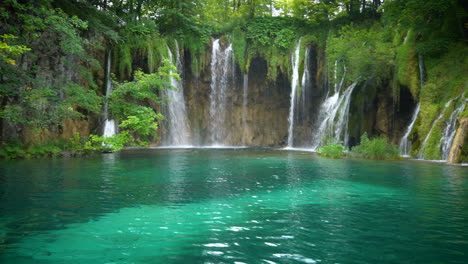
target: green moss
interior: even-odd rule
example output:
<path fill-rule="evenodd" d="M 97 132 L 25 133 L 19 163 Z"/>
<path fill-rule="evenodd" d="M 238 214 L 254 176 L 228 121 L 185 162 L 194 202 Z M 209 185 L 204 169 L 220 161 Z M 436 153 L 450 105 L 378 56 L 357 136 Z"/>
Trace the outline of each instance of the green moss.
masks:
<path fill-rule="evenodd" d="M 468 107 L 465 107 L 464 111 L 461 113 L 460 113 L 458 117 L 461 118 L 463 118 L 468 117 Z"/>
<path fill-rule="evenodd" d="M 437 122 L 437 123 L 432 131 L 430 136 L 426 144 L 424 151 L 424 155 L 425 159 L 435 160 L 439 160 L 441 158 L 440 145 L 440 140 L 442 136 L 442 129 L 441 127 L 442 121 Z"/>
<path fill-rule="evenodd" d="M 407 34 L 405 43 L 398 47 L 397 50 L 396 60 L 397 74 L 398 81 L 403 85 L 409 88 L 413 98 L 417 99 L 419 96 L 420 81 L 419 78 L 419 67 L 418 63 L 417 56 L 414 45 L 416 37 L 414 33 L 410 30 Z"/>
<path fill-rule="evenodd" d="M 119 45 L 121 46 L 117 47 L 117 52 L 114 52 L 114 61 L 118 61 L 118 68 L 119 76 L 122 76 L 121 77 L 130 75 L 132 71 L 132 61 L 131 50 L 130 46 L 124 45 Z"/>
<path fill-rule="evenodd" d="M 254 47 L 248 49 L 248 55 L 246 67 L 249 67 L 251 59 L 258 56 L 264 59 L 267 63 L 267 80 L 275 80 L 278 76 L 278 70 L 291 76 L 292 68 L 290 58 L 291 53 L 287 51 L 280 49 L 273 45 L 269 46 L 266 46 L 260 49 Z"/>
<path fill-rule="evenodd" d="M 235 60 L 238 64 L 241 70 L 245 72 L 248 72 L 247 63 L 247 41 L 245 32 L 240 29 L 241 28 L 237 28 L 233 31 L 232 36 L 232 43 Z"/>
<path fill-rule="evenodd" d="M 422 104 L 420 110 L 419 117 L 417 121 L 416 128 L 417 134 L 419 139 L 421 143 L 429 132 L 432 126 L 433 121 L 437 118 L 437 116 L 439 113 L 439 106 L 434 104 Z"/>
<path fill-rule="evenodd" d="M 466 78 L 468 70 L 468 48 L 464 43 L 459 43 L 451 48 L 448 53 L 441 57 L 428 57 L 425 61 L 427 72 L 428 82 L 431 86 L 427 87 L 423 87 L 421 93 L 430 98 L 436 103 L 443 103 L 467 91 L 468 85 L 468 78 Z"/>
<path fill-rule="evenodd" d="M 178 36 L 180 46 L 182 46 L 184 50 L 188 50 L 191 56 L 191 69 L 192 73 L 195 77 L 199 77 L 201 72 L 209 62 L 206 57 L 206 53 L 209 52 L 210 36 L 208 35 L 208 31 L 203 30 L 204 33 L 202 35 L 192 34 L 185 34 Z"/>

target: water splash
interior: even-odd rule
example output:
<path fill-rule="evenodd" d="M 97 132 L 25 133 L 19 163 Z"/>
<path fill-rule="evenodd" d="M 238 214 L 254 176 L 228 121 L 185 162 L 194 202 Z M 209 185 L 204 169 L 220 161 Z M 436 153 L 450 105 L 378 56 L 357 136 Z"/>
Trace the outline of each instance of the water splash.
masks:
<path fill-rule="evenodd" d="M 343 140 L 344 144 L 347 145 L 349 136 L 347 131 L 349 116 L 349 107 L 352 93 L 358 82 L 356 82 L 347 87 L 342 94 L 338 91 L 332 96 L 326 99 L 321 105 L 318 122 L 321 125 L 316 129 L 312 144 L 312 149 L 315 150 L 320 146 L 324 144 L 326 140 L 332 138 L 336 140 Z"/>
<path fill-rule="evenodd" d="M 296 91 L 299 85 L 299 67 L 300 57 L 299 59 L 300 49 L 301 39 L 298 39 L 296 46 L 295 51 L 292 55 L 292 77 L 291 84 L 290 107 L 288 120 L 289 124 L 288 133 L 288 142 L 287 147 L 292 149 L 293 145 L 294 135 L 293 136 L 294 130 L 294 115 L 296 100 Z"/>
<path fill-rule="evenodd" d="M 419 102 L 412 116 L 411 122 L 407 128 L 405 133 L 401 139 L 399 145 L 399 149 L 400 151 L 404 157 L 409 157 L 409 152 L 411 148 L 411 143 L 408 138 L 409 138 L 409 136 L 412 131 L 418 116 L 420 109 L 420 105 Z"/>
<path fill-rule="evenodd" d="M 453 111 L 448 121 L 447 120 L 447 125 L 445 129 L 444 130 L 443 135 L 440 141 L 441 143 L 442 160 L 447 160 L 453 140 L 455 136 L 456 132 L 457 118 L 460 113 L 463 112 L 466 106 L 466 99 L 458 108 Z"/>
<path fill-rule="evenodd" d="M 191 145 L 190 134 L 190 128 L 187 115 L 187 112 L 182 82 L 173 77 L 170 80 L 172 86 L 177 88 L 177 90 L 169 89 L 165 91 L 167 97 L 170 99 L 165 106 L 164 113 L 166 120 L 167 132 L 163 137 L 162 144 L 166 146 L 184 146 Z M 175 63 L 178 73 L 182 73 L 183 66 L 181 59 L 178 43 L 176 39 L 175 43 L 176 53 L 176 59 Z M 167 47 L 169 59 L 172 63 L 174 61 L 172 52 L 169 47 Z"/>
<path fill-rule="evenodd" d="M 225 122 L 226 118 L 227 94 L 229 82 L 233 80 L 234 70 L 234 59 L 232 45 L 230 43 L 225 50 L 222 50 L 219 39 L 213 41 L 211 64 L 211 84 L 209 118 L 210 123 L 209 127 L 210 137 L 210 144 L 215 145 L 222 145 L 226 144 L 227 131 Z"/>
<path fill-rule="evenodd" d="M 104 116 L 105 120 L 104 124 L 103 135 L 105 137 L 111 137 L 116 134 L 116 129 L 115 120 L 113 119 L 109 119 L 109 100 L 107 99 L 104 106 Z M 107 62 L 106 75 L 106 97 L 108 98 L 110 95 L 113 89 L 111 77 L 111 51 L 109 51 L 108 54 Z"/>

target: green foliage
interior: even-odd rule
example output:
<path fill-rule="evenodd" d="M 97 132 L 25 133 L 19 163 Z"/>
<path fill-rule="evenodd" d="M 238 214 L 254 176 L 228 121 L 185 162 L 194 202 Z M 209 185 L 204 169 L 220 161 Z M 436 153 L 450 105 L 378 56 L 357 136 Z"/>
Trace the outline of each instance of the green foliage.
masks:
<path fill-rule="evenodd" d="M 247 41 L 245 32 L 240 29 L 241 28 L 235 28 L 232 34 L 232 39 L 233 53 L 235 57 L 235 59 L 241 69 L 245 72 L 249 70 L 246 68 L 247 64 L 246 60 L 247 58 Z"/>
<path fill-rule="evenodd" d="M 346 149 L 342 144 L 341 142 L 336 142 L 334 143 L 330 142 L 327 144 L 317 149 L 317 153 L 318 153 L 323 156 L 336 159 L 341 158 L 344 154 L 345 149 Z"/>
<path fill-rule="evenodd" d="M 127 143 L 132 140 L 128 132 L 123 132 L 115 135 L 111 137 L 107 137 L 95 135 L 90 135 L 87 137 L 81 137 L 77 131 L 67 145 L 65 149 L 72 152 L 72 154 L 77 155 L 97 153 L 110 152 L 120 151 L 125 145 Z"/>
<path fill-rule="evenodd" d="M 115 48 L 114 57 L 114 61 L 118 66 L 118 72 L 121 80 L 129 79 L 132 74 L 134 61 L 146 59 L 149 72 L 154 72 L 162 62 L 164 58 L 167 58 L 166 40 L 160 36 L 157 25 L 153 20 L 147 19 L 141 19 L 143 20 L 131 21 L 120 30 L 121 41 L 119 41 Z"/>
<path fill-rule="evenodd" d="M 25 158 L 26 156 L 26 152 L 23 148 L 21 142 L 17 141 L 11 141 L 9 142 L 5 142 L 1 145 L 0 150 L 0 157 L 4 159 L 10 159 Z"/>
<path fill-rule="evenodd" d="M 448 0 L 415 0 L 411 1 L 399 0 L 385 1 L 384 8 L 384 21 L 388 24 L 393 24 L 399 27 L 413 29 L 418 37 L 418 43 L 416 43 L 416 51 L 420 54 L 430 56 L 437 56 L 445 52 L 450 48 L 450 44 L 464 38 L 464 34 L 460 27 L 466 13 L 461 6 L 460 1 Z"/>
<path fill-rule="evenodd" d="M 396 72 L 397 79 L 399 83 L 409 88 L 412 95 L 415 99 L 419 97 L 420 87 L 421 87 L 418 61 L 416 52 L 414 46 L 416 37 L 414 31 L 409 30 L 406 35 L 405 40 L 401 45 L 397 47 L 396 63 L 396 67 L 397 73 Z"/>
<path fill-rule="evenodd" d="M 11 0 L 0 3 L 0 8 L 2 15 L 2 30 L 8 33 L 3 35 L 0 54 L 5 60 L 0 59 L 0 70 L 3 80 L 0 84 L 0 95 L 3 102 L 8 102 L 8 105 L 2 105 L 0 109 L 0 118 L 8 118 L 10 122 L 38 127 L 55 126 L 60 126 L 64 120 L 84 117 L 85 113 L 92 112 L 96 113 L 100 112 L 101 101 L 96 92 L 88 87 L 96 87 L 90 71 L 100 67 L 96 60 L 86 53 L 86 49 L 91 43 L 81 35 L 87 28 L 87 22 L 67 14 L 60 9 L 52 9 L 49 1 L 21 1 Z M 79 80 L 62 75 L 54 76 L 53 81 L 49 76 L 51 72 L 82 73 L 83 80 Z M 14 66 L 9 56 L 14 56 L 22 55 L 21 65 Z M 59 61 L 59 65 L 52 64 L 47 67 L 43 62 L 45 57 L 49 57 L 55 61 Z"/>
<path fill-rule="evenodd" d="M 427 74 L 427 82 L 425 86 L 421 88 L 421 101 L 433 103 L 443 104 L 448 101 L 467 91 L 468 85 L 468 80 L 465 75 L 468 71 L 468 47 L 462 43 L 454 44 L 450 50 L 450 51 L 439 57 L 425 57 L 425 62 Z"/>
<path fill-rule="evenodd" d="M 367 133 L 364 133 L 361 137 L 360 141 L 360 145 L 356 146 L 352 148 L 352 153 L 356 156 L 365 158 L 370 159 L 375 159 L 379 160 L 386 159 L 399 159 L 399 152 L 396 146 L 391 144 L 384 138 L 377 138 L 369 139 Z"/>
<path fill-rule="evenodd" d="M 359 79 L 366 80 L 374 77 L 378 82 L 387 79 L 391 74 L 391 66 L 393 61 L 392 56 L 392 48 L 390 43 L 384 38 L 382 26 L 378 23 L 367 25 L 358 25 L 352 24 L 342 27 L 337 34 L 330 36 L 328 40 L 326 49 L 330 66 L 334 65 L 335 61 L 343 62 L 347 69 L 346 79 L 353 82 Z"/>
<path fill-rule="evenodd" d="M 177 74 L 173 73 L 176 69 L 168 60 L 164 60 L 164 64 L 159 69 L 157 73 L 150 74 L 146 74 L 140 71 L 135 71 L 134 81 L 117 84 L 110 96 L 110 102 L 109 106 L 112 114 L 115 118 L 122 120 L 120 126 L 124 132 L 130 133 L 133 137 L 136 144 L 143 145 L 147 145 L 151 137 L 156 137 L 156 131 L 158 127 L 157 121 L 163 119 L 162 115 L 154 111 L 151 107 L 144 105 L 146 103 L 151 105 L 163 103 L 164 100 L 157 96 L 157 93 L 169 89 L 177 89 L 171 86 L 170 82 L 170 78 L 180 78 Z"/>
<path fill-rule="evenodd" d="M 64 100 L 64 105 L 65 105 L 74 109 L 78 107 L 87 111 L 95 113 L 99 113 L 101 110 L 102 98 L 97 95 L 95 91 L 90 89 L 86 89 L 83 87 L 75 83 L 70 83 L 62 89 L 66 96 Z"/>
<path fill-rule="evenodd" d="M 0 147 L 0 158 L 9 160 L 10 159 L 24 159 L 47 158 L 54 157 L 58 156 L 62 149 L 61 144 L 57 143 L 34 143 L 30 145 L 25 145 L 17 139 L 4 142 Z"/>
<path fill-rule="evenodd" d="M 279 48 L 286 50 L 292 47 L 294 42 L 297 38 L 298 25 L 299 21 L 294 19 L 276 17 L 270 18 L 257 18 L 252 20 L 247 23 L 246 28 L 246 38 L 259 48 L 274 45 Z"/>
<path fill-rule="evenodd" d="M 16 58 L 26 52 L 32 50 L 24 45 L 20 45 L 8 44 L 8 40 L 16 39 L 17 37 L 13 35 L 9 34 L 2 34 L 4 35 L 0 35 L 0 60 L 2 60 L 7 63 L 12 65 L 16 65 L 16 62 L 14 58 Z"/>
<path fill-rule="evenodd" d="M 441 157 L 440 144 L 440 140 L 442 137 L 442 130 L 440 126 L 440 123 L 436 124 L 434 128 L 435 129 L 433 129 L 424 149 L 421 150 L 425 159 L 434 160 L 439 160 Z"/>

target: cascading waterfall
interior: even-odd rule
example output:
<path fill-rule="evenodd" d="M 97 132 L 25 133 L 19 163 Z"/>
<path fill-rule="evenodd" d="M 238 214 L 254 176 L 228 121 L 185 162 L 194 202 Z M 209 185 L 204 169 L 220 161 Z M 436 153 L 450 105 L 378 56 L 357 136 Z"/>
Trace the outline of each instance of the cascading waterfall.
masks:
<path fill-rule="evenodd" d="M 299 67 L 300 57 L 299 59 L 300 49 L 301 39 L 299 39 L 296 45 L 295 51 L 292 56 L 292 79 L 291 84 L 290 107 L 288 120 L 289 124 L 288 135 L 288 142 L 287 146 L 288 148 L 292 148 L 293 147 L 294 131 L 294 115 L 296 100 L 296 91 L 299 85 Z"/>
<path fill-rule="evenodd" d="M 447 102 L 444 108 L 434 122 L 433 122 L 431 127 L 423 142 L 419 151 L 418 158 L 423 159 L 425 159 L 424 151 L 425 151 L 427 143 L 432 133 L 432 132 L 436 125 L 445 114 L 446 111 L 449 106 L 454 99 L 452 99 Z"/>
<path fill-rule="evenodd" d="M 447 125 L 444 130 L 443 135 L 441 139 L 441 144 L 442 160 L 447 160 L 452 143 L 456 133 L 457 116 L 462 112 L 463 112 L 466 106 L 466 99 L 458 108 L 454 110 L 450 117 L 451 118 L 447 121 Z"/>
<path fill-rule="evenodd" d="M 219 39 L 213 41 L 211 64 L 211 84 L 209 118 L 210 124 L 209 128 L 210 136 L 210 143 L 213 145 L 224 145 L 227 134 L 225 120 L 226 119 L 227 93 L 229 83 L 233 80 L 234 70 L 234 59 L 232 45 L 230 43 L 225 50 L 222 50 Z"/>
<path fill-rule="evenodd" d="M 243 127 L 242 142 L 245 147 L 246 141 L 247 119 L 247 113 L 248 93 L 248 74 L 246 73 L 244 73 L 243 78 L 243 98 L 242 117 L 242 125 Z"/>
<path fill-rule="evenodd" d="M 108 109 L 109 105 L 109 100 L 107 99 L 104 106 L 104 118 L 105 118 L 103 134 L 104 137 L 111 137 L 116 134 L 116 129 L 115 120 L 113 119 L 109 119 L 109 113 Z M 109 51 L 108 54 L 107 62 L 106 77 L 106 97 L 109 97 L 113 89 L 112 85 L 111 74 L 111 51 Z"/>
<path fill-rule="evenodd" d="M 342 94 L 338 91 L 332 96 L 326 99 L 321 105 L 318 122 L 320 125 L 316 130 L 313 138 L 312 149 L 315 150 L 320 146 L 325 143 L 324 141 L 330 138 L 334 138 L 336 140 L 343 140 L 345 147 L 348 143 L 348 133 L 349 107 L 352 93 L 358 82 L 356 82 L 347 87 Z"/>
<path fill-rule="evenodd" d="M 167 133 L 163 137 L 162 144 L 166 146 L 186 146 L 190 145 L 190 129 L 188 121 L 182 82 L 171 76 L 171 85 L 177 88 L 177 90 L 169 89 L 166 90 L 166 96 L 171 99 L 165 105 L 164 113 L 167 121 Z M 179 74 L 181 73 L 183 67 L 180 56 L 178 43 L 176 39 L 175 43 L 176 53 L 176 66 Z M 169 47 L 167 47 L 170 62 L 173 62 L 173 55 Z"/>
<path fill-rule="evenodd" d="M 412 131 L 418 116 L 420 109 L 420 104 L 418 103 L 412 117 L 411 122 L 406 130 L 405 134 L 404 135 L 401 139 L 399 145 L 399 149 L 402 154 L 404 157 L 408 157 L 409 156 L 409 152 L 411 148 L 411 143 L 408 138 L 409 138 L 409 136 Z"/>

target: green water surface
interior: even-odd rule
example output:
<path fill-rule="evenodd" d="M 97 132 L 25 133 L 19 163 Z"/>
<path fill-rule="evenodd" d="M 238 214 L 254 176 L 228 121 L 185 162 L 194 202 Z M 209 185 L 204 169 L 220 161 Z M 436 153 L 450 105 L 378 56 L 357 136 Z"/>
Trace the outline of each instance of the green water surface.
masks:
<path fill-rule="evenodd" d="M 393 161 L 332 160 L 318 157 L 311 153 L 273 150 L 260 150 L 237 149 L 232 150 L 198 149 L 176 150 L 153 149 L 149 150 L 131 150 L 87 158 L 0 162 L 0 263 L 228 263 L 468 263 L 468 168 L 421 162 Z"/>

